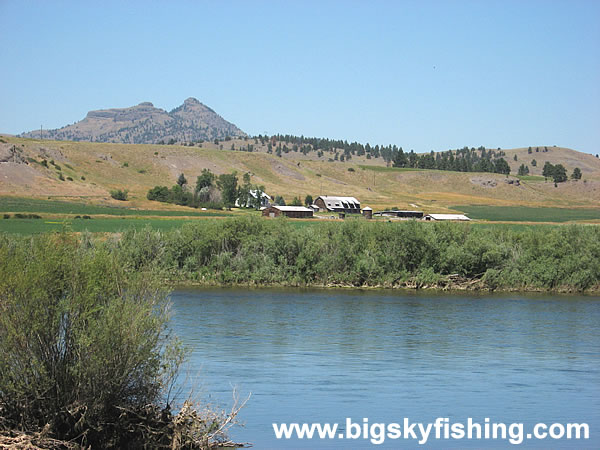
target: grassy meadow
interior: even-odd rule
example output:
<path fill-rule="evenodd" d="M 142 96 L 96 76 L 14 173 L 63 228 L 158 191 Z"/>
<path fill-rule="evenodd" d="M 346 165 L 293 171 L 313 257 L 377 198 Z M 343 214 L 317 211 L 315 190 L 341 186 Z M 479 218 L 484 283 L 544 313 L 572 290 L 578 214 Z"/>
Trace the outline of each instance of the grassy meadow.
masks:
<path fill-rule="evenodd" d="M 453 209 L 462 211 L 471 218 L 492 221 L 523 222 L 551 222 L 558 223 L 574 221 L 600 221 L 600 208 L 591 209 L 581 208 L 555 208 L 549 207 L 543 208 L 535 207 L 513 206 L 495 206 L 472 205 L 468 206 L 454 206 Z"/>
<path fill-rule="evenodd" d="M 95 217 L 91 220 L 81 219 L 60 220 L 34 219 L 0 219 L 0 232 L 15 233 L 26 235 L 53 232 L 81 232 L 86 231 L 94 233 L 98 232 L 105 233 L 121 232 L 130 229 L 135 229 L 139 230 L 148 227 L 155 230 L 165 231 L 175 229 L 180 227 L 184 224 L 192 222 L 194 219 L 168 218 L 164 219 L 156 218 L 132 218 L 128 217 L 116 218 Z"/>
<path fill-rule="evenodd" d="M 0 197 L 0 213 L 19 213 L 23 212 L 32 213 L 47 213 L 57 215 L 63 214 L 74 215 L 100 215 L 123 216 L 154 216 L 177 217 L 184 216 L 207 217 L 221 217 L 231 215 L 224 211 L 200 211 L 190 208 L 175 210 L 154 210 L 134 209 L 123 206 L 106 206 L 86 203 L 72 202 L 57 200 L 14 197 Z M 123 201 L 123 205 L 128 204 Z"/>

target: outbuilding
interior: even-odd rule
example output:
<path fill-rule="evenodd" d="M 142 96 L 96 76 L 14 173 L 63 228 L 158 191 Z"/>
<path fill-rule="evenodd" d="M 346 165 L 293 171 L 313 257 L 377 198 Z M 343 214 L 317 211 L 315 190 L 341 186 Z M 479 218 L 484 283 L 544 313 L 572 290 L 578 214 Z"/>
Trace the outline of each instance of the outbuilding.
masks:
<path fill-rule="evenodd" d="M 383 211 L 377 212 L 373 214 L 377 216 L 388 217 L 409 218 L 416 219 L 420 219 L 424 217 L 424 213 L 421 211 L 396 210 L 395 210 L 387 210 Z"/>
<path fill-rule="evenodd" d="M 313 210 L 302 206 L 286 206 L 272 205 L 262 210 L 262 215 L 266 217 L 275 217 L 284 216 L 292 218 L 306 218 L 313 217 Z"/>
<path fill-rule="evenodd" d="M 431 221 L 470 221 L 471 219 L 466 216 L 462 214 L 427 214 L 424 218 L 424 220 Z"/>

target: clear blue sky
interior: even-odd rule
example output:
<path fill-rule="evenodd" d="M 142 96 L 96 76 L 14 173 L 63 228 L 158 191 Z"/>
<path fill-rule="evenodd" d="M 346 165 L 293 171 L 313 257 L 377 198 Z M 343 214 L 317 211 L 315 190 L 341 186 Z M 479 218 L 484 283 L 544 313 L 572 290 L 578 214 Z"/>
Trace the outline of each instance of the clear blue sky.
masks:
<path fill-rule="evenodd" d="M 168 111 L 194 96 L 249 133 L 282 133 L 353 140 L 375 144 L 396 144 L 407 150 L 424 151 L 483 145 L 490 148 L 541 145 L 566 146 L 594 154 L 600 152 L 600 1 L 506 0 L 458 1 L 125 1 L 48 1 L 0 0 L 2 31 L 0 35 L 0 131 L 14 134 L 39 128 L 56 128 L 82 119 L 90 109 L 130 106 L 147 100 Z"/>

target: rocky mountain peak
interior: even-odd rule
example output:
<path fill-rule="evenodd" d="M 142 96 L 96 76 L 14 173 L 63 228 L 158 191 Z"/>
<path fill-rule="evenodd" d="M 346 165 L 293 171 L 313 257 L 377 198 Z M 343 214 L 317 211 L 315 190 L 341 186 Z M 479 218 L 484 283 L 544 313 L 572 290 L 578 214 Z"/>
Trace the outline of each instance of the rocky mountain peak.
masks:
<path fill-rule="evenodd" d="M 44 130 L 44 137 L 55 140 L 91 141 L 98 142 L 129 143 L 192 142 L 207 140 L 222 139 L 226 137 L 238 137 L 247 136 L 244 132 L 195 98 L 190 97 L 185 100 L 183 104 L 169 112 L 156 107 L 150 102 L 143 102 L 135 106 L 124 108 L 116 108 L 90 111 L 83 120 L 56 130 Z M 39 131 L 36 130 L 20 135 L 24 137 L 39 137 Z"/>

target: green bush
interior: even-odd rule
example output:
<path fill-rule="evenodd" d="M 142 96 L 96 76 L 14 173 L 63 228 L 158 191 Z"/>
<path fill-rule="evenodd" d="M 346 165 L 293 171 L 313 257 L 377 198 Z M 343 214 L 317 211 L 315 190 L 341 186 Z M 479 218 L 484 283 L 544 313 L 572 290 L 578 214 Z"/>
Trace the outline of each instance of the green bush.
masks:
<path fill-rule="evenodd" d="M 37 215 L 38 214 L 24 213 L 15 213 L 15 218 L 20 219 L 41 219 L 41 216 Z M 9 215 L 8 219 L 10 217 Z"/>
<path fill-rule="evenodd" d="M 110 193 L 111 197 L 116 200 L 123 201 L 127 201 L 128 199 L 128 191 L 125 189 L 122 190 L 120 189 L 116 190 L 111 190 Z"/>
<path fill-rule="evenodd" d="M 170 194 L 168 187 L 164 186 L 156 186 L 149 190 L 147 194 L 147 199 L 149 200 L 163 202 L 168 202 Z"/>
<path fill-rule="evenodd" d="M 166 435 L 158 437 L 144 431 L 148 423 L 136 423 L 128 411 L 147 417 L 160 417 L 143 413 L 153 404 L 156 409 L 162 402 L 164 391 L 172 381 L 183 356 L 179 343 L 167 332 L 168 303 L 157 278 L 151 272 L 127 273 L 117 254 L 104 247 L 96 247 L 87 238 L 80 241 L 65 235 L 43 235 L 26 239 L 0 236 L 0 423 L 5 428 L 34 432 L 48 426 L 50 435 L 59 439 L 74 440 L 91 448 L 157 446 Z"/>

